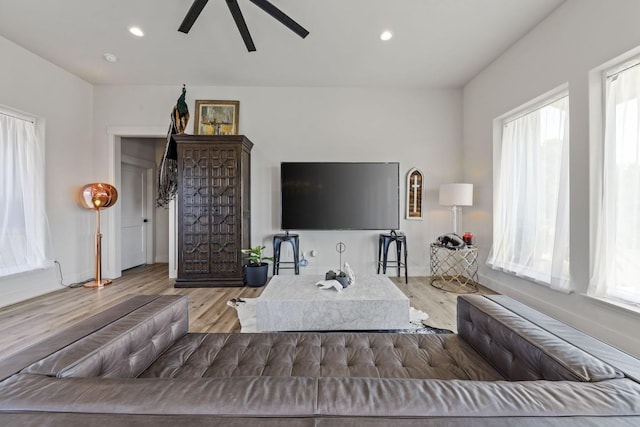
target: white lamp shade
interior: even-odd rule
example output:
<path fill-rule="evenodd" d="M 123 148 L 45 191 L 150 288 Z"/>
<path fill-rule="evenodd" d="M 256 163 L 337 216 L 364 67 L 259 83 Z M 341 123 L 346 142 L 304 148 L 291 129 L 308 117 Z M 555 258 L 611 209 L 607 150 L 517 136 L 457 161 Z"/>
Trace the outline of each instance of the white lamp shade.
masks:
<path fill-rule="evenodd" d="M 445 206 L 472 206 L 473 202 L 473 184 L 463 183 L 454 183 L 450 184 L 444 184 L 440 186 L 439 195 L 439 204 Z"/>

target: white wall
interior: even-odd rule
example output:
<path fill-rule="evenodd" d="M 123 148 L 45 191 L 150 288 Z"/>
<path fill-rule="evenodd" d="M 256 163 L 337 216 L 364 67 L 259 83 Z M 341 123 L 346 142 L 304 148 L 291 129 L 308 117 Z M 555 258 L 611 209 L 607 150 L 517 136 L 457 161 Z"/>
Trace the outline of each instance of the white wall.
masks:
<path fill-rule="evenodd" d="M 429 267 L 427 246 L 438 235 L 448 231 L 448 212 L 437 204 L 437 191 L 440 184 L 457 180 L 460 175 L 462 98 L 460 90 L 393 90 L 314 88 L 200 87 L 187 85 L 187 99 L 192 117 L 187 131 L 192 133 L 195 99 L 224 99 L 240 101 L 239 129 L 255 144 L 252 153 L 252 245 L 266 244 L 271 255 L 272 235 L 279 232 L 279 166 L 281 161 L 400 161 L 402 190 L 401 206 L 404 211 L 406 173 L 414 166 L 425 172 L 427 212 L 423 221 L 401 221 L 401 230 L 407 233 L 409 245 L 409 275 L 425 276 Z M 180 93 L 180 86 L 99 86 L 95 89 L 94 140 L 96 152 L 105 156 L 106 128 L 115 126 L 168 127 L 170 112 Z M 373 274 L 375 270 L 378 231 L 321 232 L 299 231 L 301 249 L 309 260 L 309 266 L 302 273 L 321 273 L 339 264 L 335 246 L 338 241 L 344 241 L 348 246 L 342 260 L 349 261 L 357 274 Z M 314 248 L 318 253 L 317 258 L 309 258 L 308 254 Z"/>
<path fill-rule="evenodd" d="M 0 69 L 0 104 L 26 112 L 45 120 L 46 180 L 46 205 L 51 232 L 53 257 L 61 266 L 65 284 L 91 278 L 94 270 L 93 251 L 94 214 L 76 204 L 76 193 L 82 185 L 100 179 L 93 172 L 93 144 L 92 137 L 93 123 L 92 86 L 89 84 L 5 39 L 0 37 L 0 55 L 2 62 Z M 0 279 L 0 306 L 9 304 L 60 288 L 59 275 L 56 268 Z"/>
<path fill-rule="evenodd" d="M 582 295 L 586 290 L 589 278 L 589 145 L 588 74 L 590 70 L 640 44 L 640 28 L 637 19 L 640 14 L 640 3 L 636 0 L 569 0 L 464 87 L 463 155 L 464 175 L 466 181 L 476 183 L 475 204 L 464 220 L 476 234 L 481 256 L 481 282 L 489 284 L 493 289 L 512 296 L 638 356 L 640 352 L 640 337 L 637 333 L 640 316 L 592 300 Z M 498 116 L 566 82 L 569 84 L 570 110 L 571 274 L 577 292 L 567 295 L 551 291 L 546 288 L 488 268 L 485 264 L 492 238 L 492 121 Z"/>

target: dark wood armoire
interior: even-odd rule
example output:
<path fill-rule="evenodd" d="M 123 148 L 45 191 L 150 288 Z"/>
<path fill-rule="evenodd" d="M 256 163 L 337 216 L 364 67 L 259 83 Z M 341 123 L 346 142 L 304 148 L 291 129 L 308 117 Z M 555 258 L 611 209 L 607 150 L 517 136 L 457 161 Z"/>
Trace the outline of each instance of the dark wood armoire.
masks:
<path fill-rule="evenodd" d="M 177 194 L 178 210 L 178 258 L 176 287 L 198 287 L 243 286 L 243 257 L 241 250 L 250 246 L 250 154 L 253 143 L 243 135 L 177 135 L 178 163 L 178 190 Z"/>

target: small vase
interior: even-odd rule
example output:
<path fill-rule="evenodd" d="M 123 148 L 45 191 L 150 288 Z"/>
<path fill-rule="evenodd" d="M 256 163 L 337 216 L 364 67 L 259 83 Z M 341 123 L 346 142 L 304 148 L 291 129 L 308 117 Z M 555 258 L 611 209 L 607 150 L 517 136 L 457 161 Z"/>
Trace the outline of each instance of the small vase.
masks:
<path fill-rule="evenodd" d="M 474 235 L 470 232 L 466 231 L 462 237 L 466 245 L 470 246 L 474 245 L 475 241 Z"/>
<path fill-rule="evenodd" d="M 345 288 L 347 287 L 349 283 L 348 282 L 349 278 L 345 276 L 345 277 L 336 276 L 335 279 L 336 280 L 340 283 L 341 283 L 342 287 Z"/>

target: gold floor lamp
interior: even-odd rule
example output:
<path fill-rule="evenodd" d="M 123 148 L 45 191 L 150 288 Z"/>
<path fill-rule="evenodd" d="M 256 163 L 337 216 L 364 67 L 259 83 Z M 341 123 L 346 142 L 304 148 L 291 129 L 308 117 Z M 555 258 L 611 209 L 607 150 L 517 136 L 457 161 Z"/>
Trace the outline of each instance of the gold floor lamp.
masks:
<path fill-rule="evenodd" d="M 111 284 L 111 280 L 102 280 L 101 275 L 101 243 L 102 235 L 100 231 L 100 210 L 110 207 L 116 203 L 118 195 L 116 188 L 110 184 L 102 183 L 92 183 L 86 185 L 81 188 L 81 200 L 83 207 L 96 210 L 96 224 L 95 247 L 95 281 L 84 284 L 84 287 L 91 288 L 101 288 L 107 285 Z"/>

